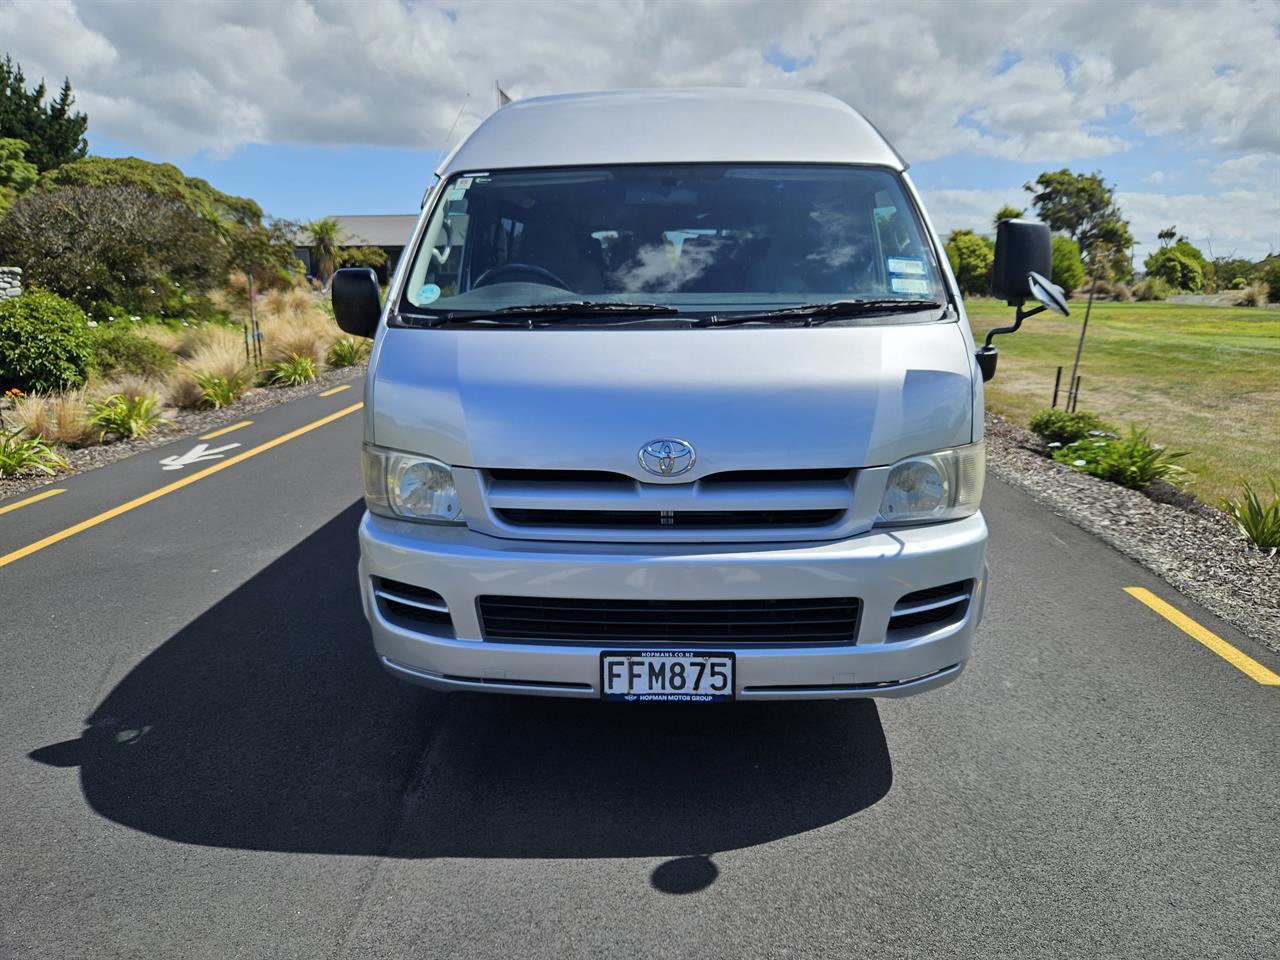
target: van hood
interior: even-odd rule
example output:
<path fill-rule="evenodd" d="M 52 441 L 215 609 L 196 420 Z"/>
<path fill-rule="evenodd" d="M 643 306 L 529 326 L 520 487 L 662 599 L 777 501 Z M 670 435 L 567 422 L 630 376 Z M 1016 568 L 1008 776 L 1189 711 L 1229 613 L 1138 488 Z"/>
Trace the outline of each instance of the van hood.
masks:
<path fill-rule="evenodd" d="M 653 481 L 638 463 L 639 448 L 657 438 L 678 438 L 696 449 L 696 467 L 681 482 L 722 470 L 831 468 L 884 465 L 913 454 L 972 441 L 975 392 L 970 358 L 959 323 L 945 323 L 807 328 L 659 329 L 385 329 L 375 357 L 368 424 L 373 442 L 384 447 L 435 457 L 454 466 L 614 471 Z"/>

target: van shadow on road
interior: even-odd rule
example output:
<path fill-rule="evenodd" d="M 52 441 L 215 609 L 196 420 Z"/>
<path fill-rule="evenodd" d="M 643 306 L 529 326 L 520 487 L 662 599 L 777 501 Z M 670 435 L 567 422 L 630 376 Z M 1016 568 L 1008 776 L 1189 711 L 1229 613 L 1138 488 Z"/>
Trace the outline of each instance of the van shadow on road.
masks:
<path fill-rule="evenodd" d="M 411 857 L 682 857 L 655 884 L 695 889 L 714 868 L 704 856 L 800 833 L 847 817 L 877 802 L 891 788 L 891 762 L 873 702 L 667 707 L 468 695 L 449 697 L 411 687 L 384 675 L 375 661 L 360 607 L 355 576 L 358 506 L 353 506 L 181 630 L 131 671 L 92 713 L 82 738 L 34 750 L 32 759 L 57 766 L 79 766 L 84 796 L 97 813 L 121 825 L 183 843 L 260 850 Z"/>

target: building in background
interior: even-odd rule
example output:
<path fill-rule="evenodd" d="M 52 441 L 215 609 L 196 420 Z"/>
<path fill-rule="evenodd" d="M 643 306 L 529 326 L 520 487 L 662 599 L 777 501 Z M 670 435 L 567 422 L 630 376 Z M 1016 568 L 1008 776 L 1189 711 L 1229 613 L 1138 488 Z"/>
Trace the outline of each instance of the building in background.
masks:
<path fill-rule="evenodd" d="M 386 265 L 376 270 L 383 285 L 388 282 L 411 235 L 417 220 L 417 214 L 387 214 L 383 215 L 344 215 L 327 218 L 337 221 L 340 227 L 339 245 L 345 247 L 380 247 L 387 254 Z M 309 237 L 305 231 L 296 238 L 295 256 L 304 263 L 308 275 L 313 274 L 311 250 L 309 246 Z"/>

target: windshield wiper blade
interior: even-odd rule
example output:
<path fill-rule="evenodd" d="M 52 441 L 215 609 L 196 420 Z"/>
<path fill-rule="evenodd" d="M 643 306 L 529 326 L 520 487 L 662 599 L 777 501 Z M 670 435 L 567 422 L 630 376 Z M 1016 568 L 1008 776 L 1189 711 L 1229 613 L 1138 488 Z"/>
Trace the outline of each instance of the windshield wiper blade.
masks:
<path fill-rule="evenodd" d="M 877 315 L 940 309 L 943 304 L 933 300 L 911 300 L 899 298 L 879 298 L 873 299 L 839 300 L 829 302 L 803 305 L 753 313 L 710 317 L 703 321 L 704 326 L 727 326 L 759 322 L 764 323 L 780 321 L 801 320 L 808 326 L 846 317 Z"/>
<path fill-rule="evenodd" d="M 532 325 L 534 320 L 547 317 L 597 318 L 606 317 L 671 317 L 680 314 L 677 308 L 661 304 L 608 301 L 578 300 L 514 305 L 490 311 L 453 311 L 433 318 L 429 326 L 439 326 L 449 324 L 486 323 Z"/>

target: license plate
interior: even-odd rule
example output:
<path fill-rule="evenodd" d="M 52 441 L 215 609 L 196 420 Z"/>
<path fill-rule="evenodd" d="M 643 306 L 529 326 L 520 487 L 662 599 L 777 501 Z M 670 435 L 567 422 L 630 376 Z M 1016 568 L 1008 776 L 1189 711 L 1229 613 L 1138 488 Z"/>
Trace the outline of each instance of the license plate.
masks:
<path fill-rule="evenodd" d="M 601 654 L 602 698 L 629 701 L 707 702 L 730 700 L 734 694 L 734 653 L 676 651 L 608 651 Z"/>

